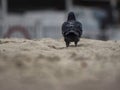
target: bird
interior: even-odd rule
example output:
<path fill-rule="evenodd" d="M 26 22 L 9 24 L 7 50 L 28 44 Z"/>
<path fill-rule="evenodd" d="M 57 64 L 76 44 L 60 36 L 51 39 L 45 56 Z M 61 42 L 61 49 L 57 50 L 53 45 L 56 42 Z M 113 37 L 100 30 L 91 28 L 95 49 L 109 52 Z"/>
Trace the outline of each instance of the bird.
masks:
<path fill-rule="evenodd" d="M 65 44 L 66 42 L 66 47 L 69 47 L 70 43 L 73 42 L 74 42 L 75 46 L 77 46 L 77 45 L 80 40 L 83 30 L 82 31 L 82 26 L 81 22 L 77 21 L 75 16 L 74 12 L 69 12 L 68 15 L 67 21 L 63 22 L 62 27 L 62 34 L 64 38 Z"/>

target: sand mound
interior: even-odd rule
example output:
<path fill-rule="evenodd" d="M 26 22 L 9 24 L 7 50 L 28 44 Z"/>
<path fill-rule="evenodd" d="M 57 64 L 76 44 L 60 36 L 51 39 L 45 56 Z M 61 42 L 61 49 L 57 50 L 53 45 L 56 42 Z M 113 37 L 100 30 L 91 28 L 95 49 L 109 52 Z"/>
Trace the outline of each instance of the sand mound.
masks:
<path fill-rule="evenodd" d="M 106 41 L 108 42 L 93 40 L 85 39 L 81 39 L 80 43 L 79 43 L 78 47 L 74 47 L 74 44 L 70 44 L 72 45 L 66 49 L 65 44 L 63 40 L 44 39 L 38 40 L 13 39 L 0 39 L 0 90 L 119 90 L 120 88 L 120 41 Z"/>

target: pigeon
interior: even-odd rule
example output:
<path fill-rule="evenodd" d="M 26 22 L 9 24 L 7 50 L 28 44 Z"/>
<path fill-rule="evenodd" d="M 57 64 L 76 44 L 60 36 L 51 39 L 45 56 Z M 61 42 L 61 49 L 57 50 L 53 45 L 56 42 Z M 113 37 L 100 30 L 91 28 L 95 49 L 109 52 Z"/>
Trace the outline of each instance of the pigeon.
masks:
<path fill-rule="evenodd" d="M 66 42 L 66 47 L 69 47 L 69 44 L 72 42 L 74 42 L 76 47 L 81 37 L 82 33 L 82 24 L 78 21 L 76 19 L 74 12 L 69 12 L 67 21 L 62 24 L 62 34 L 64 38 L 65 44 Z"/>

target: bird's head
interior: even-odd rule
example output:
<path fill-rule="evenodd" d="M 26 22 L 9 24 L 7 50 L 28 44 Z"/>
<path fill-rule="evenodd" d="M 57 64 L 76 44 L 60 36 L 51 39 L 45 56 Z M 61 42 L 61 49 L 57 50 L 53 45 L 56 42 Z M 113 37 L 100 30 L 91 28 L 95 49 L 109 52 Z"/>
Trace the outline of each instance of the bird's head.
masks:
<path fill-rule="evenodd" d="M 74 12 L 70 12 L 68 15 L 68 20 L 66 21 L 76 20 L 76 18 Z"/>

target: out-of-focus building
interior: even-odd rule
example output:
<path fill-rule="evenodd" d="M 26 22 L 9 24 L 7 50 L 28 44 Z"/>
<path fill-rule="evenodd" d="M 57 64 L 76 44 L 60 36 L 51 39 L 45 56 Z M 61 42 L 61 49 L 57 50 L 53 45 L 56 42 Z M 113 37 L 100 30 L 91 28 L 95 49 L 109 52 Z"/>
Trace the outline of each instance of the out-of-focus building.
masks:
<path fill-rule="evenodd" d="M 1 38 L 20 37 L 18 38 L 24 37 L 29 39 L 36 38 L 46 38 L 44 37 L 53 38 L 60 38 L 62 37 L 61 32 L 61 27 L 62 23 L 66 20 L 67 14 L 70 11 L 74 11 L 76 15 L 78 20 L 82 22 L 84 32 L 83 37 L 98 39 L 99 39 L 99 36 L 104 39 L 106 36 L 110 36 L 110 39 L 112 39 L 113 32 L 107 33 L 109 35 L 106 35 L 106 29 L 107 29 L 112 26 L 119 24 L 119 18 L 120 11 L 119 9 L 120 1 L 116 0 L 0 0 L 0 36 Z"/>

